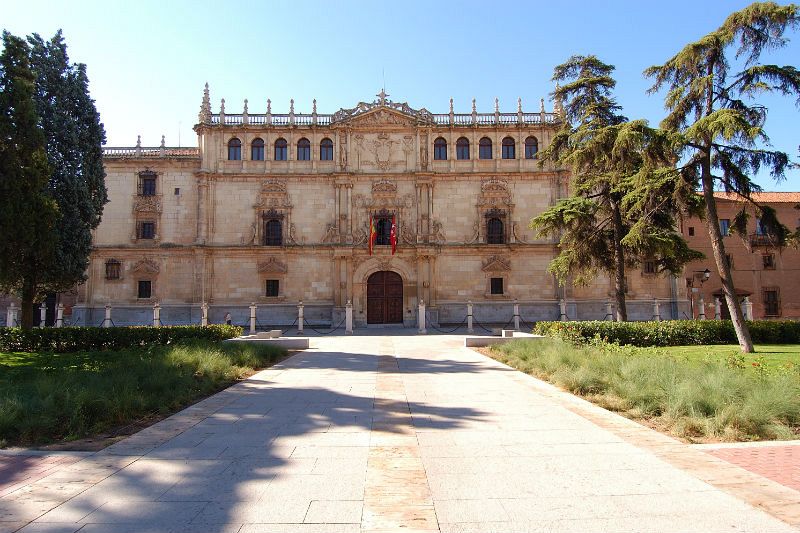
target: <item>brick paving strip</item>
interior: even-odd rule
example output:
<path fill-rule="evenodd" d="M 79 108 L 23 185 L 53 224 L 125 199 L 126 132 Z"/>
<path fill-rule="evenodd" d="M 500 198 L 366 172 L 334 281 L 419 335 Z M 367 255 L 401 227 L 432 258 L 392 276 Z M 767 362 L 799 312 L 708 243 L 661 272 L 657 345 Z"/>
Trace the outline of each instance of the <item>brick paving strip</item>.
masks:
<path fill-rule="evenodd" d="M 705 452 L 790 488 L 800 492 L 800 440 L 790 442 L 769 442 L 718 444 L 697 445 L 697 448 Z"/>

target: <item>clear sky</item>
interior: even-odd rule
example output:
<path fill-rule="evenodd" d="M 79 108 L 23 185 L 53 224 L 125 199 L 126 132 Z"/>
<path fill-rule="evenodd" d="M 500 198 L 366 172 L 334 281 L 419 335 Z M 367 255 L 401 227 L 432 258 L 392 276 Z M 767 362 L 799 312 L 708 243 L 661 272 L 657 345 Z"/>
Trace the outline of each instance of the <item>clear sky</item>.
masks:
<path fill-rule="evenodd" d="M 629 118 L 645 118 L 655 125 L 663 118 L 663 97 L 645 94 L 650 82 L 641 76 L 645 67 L 665 61 L 685 45 L 719 26 L 726 16 L 750 3 L 742 0 L 598 1 L 535 1 L 499 3 L 468 0 L 449 2 L 256 1 L 220 2 L 175 0 L 120 2 L 0 0 L 0 27 L 20 36 L 36 32 L 47 38 L 62 27 L 72 61 L 87 63 L 91 89 L 106 129 L 109 146 L 133 146 L 139 133 L 144 146 L 157 146 L 163 133 L 168 146 L 196 146 L 194 131 L 205 81 L 210 85 L 213 111 L 218 112 L 220 98 L 225 98 L 228 113 L 241 112 L 243 100 L 248 97 L 250 113 L 265 113 L 267 98 L 271 98 L 273 113 L 287 113 L 290 98 L 294 98 L 296 112 L 310 112 L 315 97 L 321 114 L 373 100 L 384 83 L 391 99 L 440 113 L 447 112 L 449 98 L 454 97 L 456 112 L 470 112 L 472 98 L 476 98 L 479 112 L 492 112 L 495 97 L 499 98 L 501 111 L 515 112 L 517 97 L 523 98 L 523 109 L 538 111 L 540 99 L 552 91 L 552 68 L 574 54 L 593 54 L 616 67 L 617 97 Z M 798 160 L 800 111 L 792 98 L 774 97 L 765 101 L 770 109 L 767 130 L 774 146 Z M 800 54 L 800 31 L 786 48 L 769 55 L 769 62 L 797 65 Z M 767 190 L 800 190 L 800 171 L 794 170 L 778 185 L 767 176 L 757 179 Z"/>

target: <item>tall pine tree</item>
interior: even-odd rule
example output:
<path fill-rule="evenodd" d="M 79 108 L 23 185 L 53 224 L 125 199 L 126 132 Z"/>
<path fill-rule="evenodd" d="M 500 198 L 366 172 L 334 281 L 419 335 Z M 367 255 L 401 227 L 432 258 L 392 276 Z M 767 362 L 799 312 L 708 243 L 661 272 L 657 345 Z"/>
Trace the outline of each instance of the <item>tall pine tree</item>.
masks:
<path fill-rule="evenodd" d="M 785 240 L 788 230 L 777 221 L 774 211 L 753 201 L 750 194 L 761 189 L 750 178 L 763 167 L 767 167 L 775 178 L 782 179 L 790 159 L 785 153 L 764 148 L 769 143 L 764 128 L 768 110 L 754 100 L 760 94 L 772 92 L 800 97 L 800 73 L 794 66 L 781 66 L 761 63 L 762 51 L 785 46 L 784 32 L 800 25 L 800 14 L 796 5 L 780 6 L 772 2 L 756 3 L 730 15 L 718 29 L 685 47 L 662 65 L 651 67 L 644 74 L 655 79 L 651 92 L 667 88 L 665 103 L 668 115 L 662 122 L 663 128 L 680 133 L 682 162 L 677 187 L 684 187 L 686 183 L 702 190 L 707 228 L 725 297 L 742 352 L 753 352 L 753 344 L 739 304 L 726 255 L 714 197 L 715 186 L 737 193 L 759 211 L 762 225 L 778 245 Z M 747 214 L 744 208 L 734 222 L 734 227 L 742 236 L 747 234 Z M 731 60 L 742 69 L 731 72 Z"/>
<path fill-rule="evenodd" d="M 35 78 L 29 63 L 29 48 L 23 39 L 3 31 L 3 50 L 0 56 L 0 288 L 5 292 L 19 294 L 22 301 L 21 318 L 23 327 L 31 328 L 33 315 L 32 310 L 33 302 L 42 295 L 42 281 L 46 276 L 46 271 L 55 261 L 54 230 L 58 216 L 58 210 L 55 202 L 48 193 L 48 179 L 51 171 L 45 149 L 45 138 L 41 129 L 34 102 Z"/>
<path fill-rule="evenodd" d="M 105 175 L 102 160 L 102 145 L 105 141 L 105 133 L 93 101 L 89 95 L 88 81 L 85 64 L 70 64 L 63 36 L 60 30 L 51 40 L 45 41 L 37 33 L 27 38 L 31 48 L 31 66 L 36 76 L 35 103 L 46 139 L 47 158 L 53 170 L 49 178 L 49 192 L 59 207 L 60 216 L 55 229 L 56 259 L 46 272 L 42 282 L 50 292 L 65 291 L 84 280 L 91 248 L 91 231 L 98 226 L 107 197 L 104 181 Z"/>
<path fill-rule="evenodd" d="M 611 94 L 616 83 L 611 75 L 614 69 L 594 56 L 574 56 L 554 69 L 553 80 L 564 84 L 556 89 L 553 97 L 564 101 L 565 122 L 541 156 L 542 164 L 549 161 L 572 169 L 571 195 L 532 220 L 530 225 L 543 236 L 559 236 L 559 253 L 548 268 L 563 285 L 570 277 L 578 284 L 588 283 L 600 272 L 606 272 L 613 281 L 617 321 L 627 321 L 626 297 L 626 269 L 637 266 L 644 259 L 653 260 L 661 271 L 679 272 L 686 262 L 698 257 L 675 231 L 675 217 L 681 196 L 665 193 L 660 185 L 669 171 L 673 156 L 670 135 L 648 127 L 644 121 L 630 121 L 620 113 L 621 108 Z"/>

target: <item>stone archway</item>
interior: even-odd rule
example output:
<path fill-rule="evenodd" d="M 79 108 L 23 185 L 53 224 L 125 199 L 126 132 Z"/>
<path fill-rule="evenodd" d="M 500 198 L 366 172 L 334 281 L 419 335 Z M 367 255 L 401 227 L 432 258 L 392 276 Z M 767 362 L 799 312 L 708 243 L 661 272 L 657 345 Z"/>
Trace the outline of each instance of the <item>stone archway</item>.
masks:
<path fill-rule="evenodd" d="M 370 275 L 367 280 L 367 324 L 387 324 L 403 322 L 403 282 L 400 275 L 392 271 L 379 271 Z"/>

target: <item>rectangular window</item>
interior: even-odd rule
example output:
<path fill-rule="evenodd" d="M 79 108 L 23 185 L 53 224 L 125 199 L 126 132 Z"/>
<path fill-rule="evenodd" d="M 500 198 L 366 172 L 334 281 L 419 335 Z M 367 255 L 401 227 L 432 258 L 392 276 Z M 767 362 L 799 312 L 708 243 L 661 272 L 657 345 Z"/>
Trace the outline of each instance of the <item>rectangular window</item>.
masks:
<path fill-rule="evenodd" d="M 767 234 L 760 218 L 756 218 L 756 234 L 759 235 L 765 235 Z"/>
<path fill-rule="evenodd" d="M 766 270 L 773 270 L 776 268 L 775 255 L 773 254 L 764 254 L 762 257 L 763 268 Z"/>
<path fill-rule="evenodd" d="M 720 226 L 720 230 L 721 234 L 723 237 L 731 235 L 730 234 L 730 220 L 728 219 L 721 219 L 719 220 Z"/>
<path fill-rule="evenodd" d="M 138 285 L 137 298 L 142 299 L 146 299 L 151 298 L 152 291 L 151 280 L 139 280 Z"/>
<path fill-rule="evenodd" d="M 656 262 L 651 260 L 648 260 L 643 262 L 643 273 L 646 274 L 655 274 L 656 272 Z"/>
<path fill-rule="evenodd" d="M 691 236 L 695 236 L 695 228 L 693 227 L 689 227 L 688 230 L 688 235 Z"/>
<path fill-rule="evenodd" d="M 268 297 L 277 297 L 279 294 L 279 280 L 269 279 L 266 282 L 266 290 L 265 295 Z"/>
<path fill-rule="evenodd" d="M 391 231 L 392 221 L 391 217 L 380 217 L 376 216 L 374 220 L 376 233 L 375 245 L 385 245 L 387 246 L 391 244 Z"/>
<path fill-rule="evenodd" d="M 777 288 L 770 288 L 768 289 L 764 289 L 763 294 L 764 312 L 766 316 L 780 316 L 780 305 L 779 292 Z"/>
<path fill-rule="evenodd" d="M 143 172 L 139 174 L 139 195 L 144 196 L 154 196 L 156 193 L 156 174 L 152 172 Z"/>
<path fill-rule="evenodd" d="M 119 261 L 111 260 L 106 263 L 106 280 L 116 280 L 120 279 L 120 270 L 121 265 Z"/>
<path fill-rule="evenodd" d="M 504 294 L 503 289 L 503 278 L 490 278 L 490 294 L 495 295 L 500 295 Z"/>
<path fill-rule="evenodd" d="M 155 239 L 155 222 L 150 221 L 138 222 L 138 232 L 137 239 Z"/>

